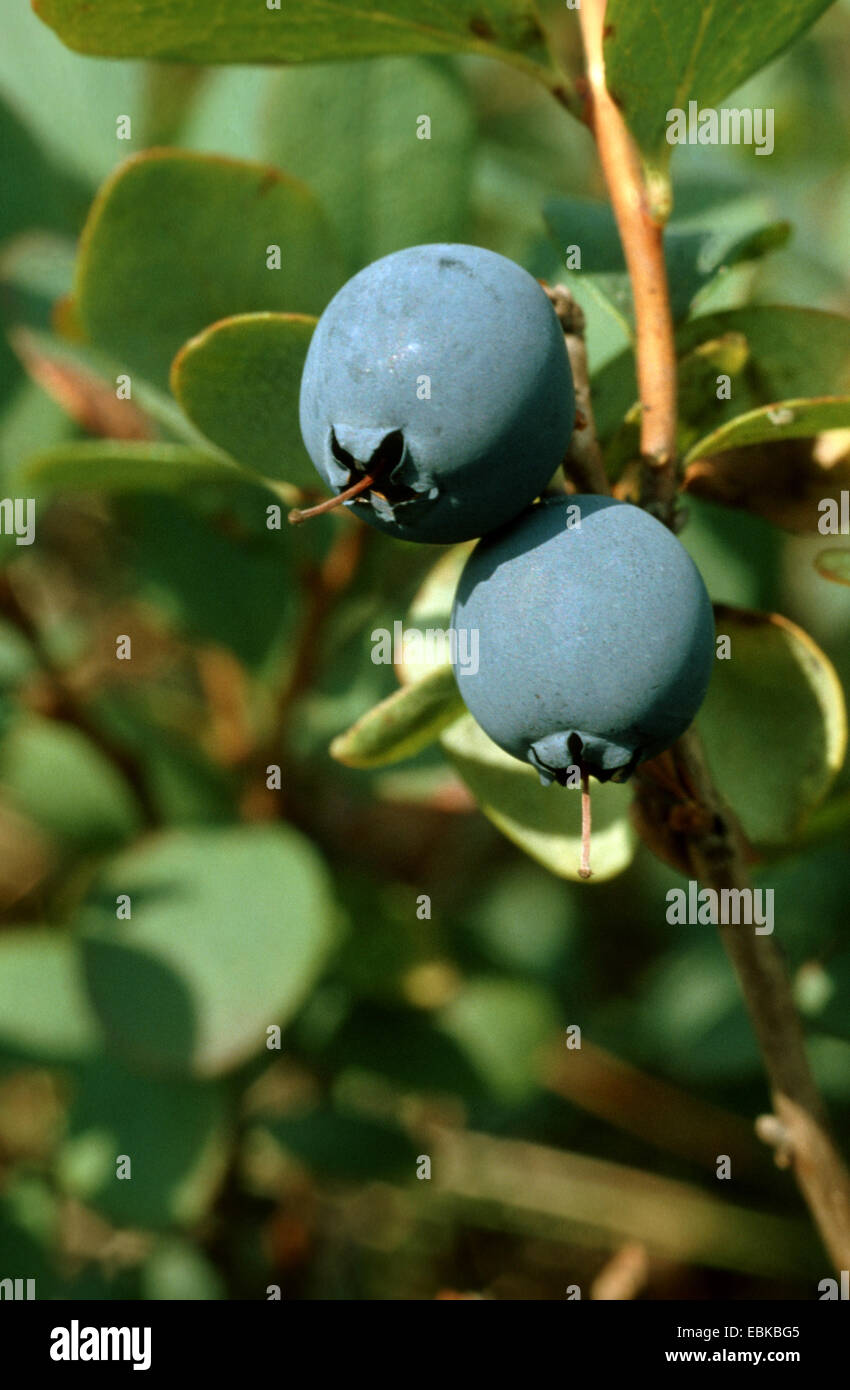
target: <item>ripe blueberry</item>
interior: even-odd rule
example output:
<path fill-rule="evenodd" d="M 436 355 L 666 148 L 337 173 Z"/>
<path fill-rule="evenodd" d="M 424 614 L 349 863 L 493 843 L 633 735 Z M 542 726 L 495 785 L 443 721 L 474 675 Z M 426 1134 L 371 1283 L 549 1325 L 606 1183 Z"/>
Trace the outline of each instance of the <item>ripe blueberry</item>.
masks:
<path fill-rule="evenodd" d="M 714 624 L 710 600 L 699 572 L 680 542 L 661 523 L 636 506 L 602 496 L 547 498 L 477 545 L 459 581 L 452 620 L 453 629 L 478 632 L 479 664 L 475 674 L 455 666 L 455 676 L 465 704 L 486 733 L 507 753 L 532 763 L 545 783 L 566 781 L 570 766 L 601 781 L 626 779 L 640 762 L 663 751 L 690 725 L 706 694 L 714 655 Z"/>
<path fill-rule="evenodd" d="M 404 539 L 447 543 L 478 537 L 511 519 L 540 494 L 563 459 L 574 423 L 574 392 L 563 335 L 550 302 L 539 284 L 517 264 L 488 250 L 465 245 L 431 244 L 406 249 L 378 260 L 353 277 L 333 298 L 319 321 L 306 358 L 300 394 L 300 422 L 305 445 L 322 477 L 360 517 L 379 529 Z"/>

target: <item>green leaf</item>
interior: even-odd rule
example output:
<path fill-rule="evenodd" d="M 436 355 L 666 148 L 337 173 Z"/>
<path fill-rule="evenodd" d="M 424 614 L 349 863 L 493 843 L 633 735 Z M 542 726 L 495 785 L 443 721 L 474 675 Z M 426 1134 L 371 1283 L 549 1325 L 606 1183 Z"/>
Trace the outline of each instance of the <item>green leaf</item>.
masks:
<path fill-rule="evenodd" d="M 129 11 L 121 0 L 100 0 L 92 7 L 75 0 L 33 0 L 36 13 L 59 34 L 68 46 L 82 52 L 112 57 L 152 57 L 198 63 L 309 62 L 397 53 L 439 53 L 462 49 L 501 56 L 520 55 L 537 50 L 543 40 L 533 5 L 526 0 L 385 0 L 377 5 L 352 7 L 346 0 L 283 0 L 278 11 L 252 0 L 231 0 L 217 12 L 212 24 L 207 0 L 173 0 L 164 8 L 160 0 L 138 0 Z"/>
<path fill-rule="evenodd" d="M 850 428 L 850 396 L 781 401 L 738 416 L 692 445 L 685 458 L 686 465 L 697 459 L 707 458 L 741 446 L 776 442 L 781 439 L 806 438 L 828 430 Z"/>
<path fill-rule="evenodd" d="M 850 548 L 843 547 L 839 548 L 826 549 L 818 554 L 814 563 L 819 574 L 834 582 L 850 586 Z"/>
<path fill-rule="evenodd" d="M 534 769 L 500 750 L 469 715 L 453 724 L 440 738 L 445 752 L 487 816 L 508 839 L 560 878 L 577 879 L 581 852 L 581 814 L 579 790 L 554 786 L 544 789 Z M 627 786 L 611 783 L 593 785 L 593 831 L 591 861 L 594 879 L 601 882 L 625 870 L 633 856 L 635 840 L 627 817 L 632 793 Z"/>
<path fill-rule="evenodd" d="M 190 1081 L 165 1080 L 134 1074 L 112 1059 L 101 1058 L 78 1069 L 69 1117 L 69 1128 L 57 1157 L 57 1176 L 61 1188 L 120 1226 L 156 1227 L 196 1222 L 207 1210 L 227 1164 L 225 1095 L 219 1087 Z M 116 1172 L 119 1155 L 130 1160 L 129 1175 L 119 1179 Z"/>
<path fill-rule="evenodd" d="M 135 834 L 140 824 L 138 809 L 126 782 L 101 752 L 76 728 L 33 715 L 24 715 L 17 720 L 0 745 L 0 784 L 14 807 L 70 849 L 112 850 Z"/>
<path fill-rule="evenodd" d="M 44 493 L 79 491 L 118 493 L 141 491 L 176 492 L 192 488 L 200 483 L 244 482 L 244 474 L 226 461 L 188 446 L 177 444 L 99 440 L 83 440 L 60 444 L 31 455 L 23 470 L 23 478 Z"/>
<path fill-rule="evenodd" d="M 0 242 L 4 242 L 21 233 L 35 227 L 62 227 L 66 219 L 62 217 L 63 204 L 69 197 L 65 178 L 52 168 L 32 136 L 5 101 L 0 100 L 0 148 L 3 152 L 4 195 L 0 209 Z"/>
<path fill-rule="evenodd" d="M 455 592 L 462 571 L 475 542 L 470 542 L 452 547 L 444 552 L 429 571 L 413 600 L 404 622 L 404 629 L 425 632 L 429 630 L 447 630 L 450 624 Z M 398 678 L 405 684 L 416 682 L 443 665 L 443 658 L 435 644 L 410 643 L 402 645 L 401 662 L 397 669 Z"/>
<path fill-rule="evenodd" d="M 4 931 L 0 938 L 0 1054 L 16 1060 L 49 1064 L 77 1062 L 99 1051 L 101 1037 L 98 1022 L 87 997 L 76 944 L 65 934 L 55 930 L 28 928 Z"/>
<path fill-rule="evenodd" d="M 141 1271 L 142 1290 L 141 1297 L 146 1301 L 219 1301 L 227 1297 L 223 1279 L 219 1272 L 190 1239 L 172 1238 L 160 1240 Z"/>
<path fill-rule="evenodd" d="M 643 1064 L 692 1083 L 706 1084 L 745 1079 L 759 1074 L 759 1054 L 753 1031 L 742 1002 L 738 985 L 715 935 L 710 940 L 693 943 L 662 957 L 639 984 L 634 1025 Z"/>
<path fill-rule="evenodd" d="M 418 1147 L 395 1125 L 328 1105 L 311 1111 L 264 1122 L 265 1126 L 282 1145 L 315 1172 L 323 1176 L 359 1182 L 411 1178 L 415 1175 Z"/>
<path fill-rule="evenodd" d="M 263 152 L 270 161 L 305 180 L 316 193 L 336 224 L 351 272 L 386 254 L 414 244 L 464 240 L 472 177 L 474 124 L 469 87 L 447 60 L 402 58 L 288 69 L 280 73 L 272 93 L 265 123 L 268 133 Z M 421 137 L 422 115 L 430 120 L 430 138 Z M 328 158 L 330 150 L 344 152 L 344 157 Z"/>
<path fill-rule="evenodd" d="M 326 871 L 308 841 L 291 828 L 256 828 L 170 832 L 114 860 L 102 874 L 78 918 L 88 984 L 94 1005 L 110 1037 L 127 1059 L 152 1068 L 211 1076 L 231 1069 L 264 1048 L 268 1026 L 285 1023 L 299 1006 L 321 969 L 333 940 L 336 915 Z M 132 918 L 117 920 L 116 898 L 130 895 Z"/>
<path fill-rule="evenodd" d="M 556 1036 L 559 1020 L 553 997 L 537 985 L 493 978 L 472 979 L 440 1012 L 437 1021 L 438 1027 L 458 1044 L 494 1095 L 507 1103 L 518 1103 L 540 1085 L 542 1051 Z"/>
<path fill-rule="evenodd" d="M 686 318 L 693 301 L 717 276 L 735 266 L 757 259 L 786 244 L 791 234 L 791 225 L 783 220 L 743 230 L 735 226 L 726 232 L 711 228 L 670 225 L 663 232 L 674 320 Z M 590 279 L 594 292 L 630 333 L 634 322 L 630 284 L 616 222 L 609 204 L 580 198 L 559 197 L 548 200 L 544 206 L 544 217 L 554 240 L 563 254 L 568 246 L 579 246 L 581 254 L 580 275 Z"/>
<path fill-rule="evenodd" d="M 186 343 L 175 358 L 171 372 L 171 388 L 190 420 L 203 434 L 248 469 L 299 486 L 316 486 L 317 475 L 302 442 L 299 425 L 299 393 L 304 361 L 316 321 L 313 317 L 295 314 L 259 313 L 233 317 L 210 327 Z"/>
<path fill-rule="evenodd" d="M 127 112 L 133 116 L 133 150 L 141 146 L 138 116 L 146 77 L 141 63 L 100 63 L 69 52 L 55 41 L 55 36 L 34 19 L 29 3 L 4 6 L 0 58 L 0 90 L 56 168 L 53 180 L 64 182 L 63 169 L 92 187 L 114 167 L 116 156 L 116 117 Z M 61 119 L 57 119 L 57 94 L 61 94 Z M 8 186 L 4 186 L 4 201 L 8 194 Z"/>
<path fill-rule="evenodd" d="M 170 436 L 196 447 L 203 446 L 203 438 L 185 416 L 170 394 L 155 388 L 136 374 L 132 380 L 132 397 L 125 402 L 116 398 L 116 382 L 123 369 L 121 364 L 84 344 L 24 327 L 17 327 L 10 336 L 16 352 L 29 371 L 60 404 L 69 409 L 63 388 L 74 387 L 80 392 L 96 389 L 100 396 L 108 395 L 110 406 L 117 419 L 123 405 L 135 416 L 140 412 Z M 109 437 L 130 437 L 105 428 L 92 429 L 90 419 L 76 415 L 77 420 L 91 433 L 101 433 Z"/>
<path fill-rule="evenodd" d="M 634 0 L 609 0 L 605 15 L 606 35 L 604 46 L 606 82 L 650 167 L 663 173 L 674 147 L 667 142 L 667 111 L 675 108 L 687 111 L 690 99 L 702 108 L 715 108 L 727 95 L 783 51 L 827 9 L 832 0 L 735 0 L 722 4 L 715 0 L 654 0 L 651 5 L 634 4 Z"/>
<path fill-rule="evenodd" d="M 716 782 L 738 816 L 753 845 L 766 848 L 790 842 L 799 833 L 809 812 L 823 800 L 844 760 L 847 738 L 846 714 L 842 688 L 832 664 L 807 633 L 782 615 L 757 613 L 718 605 L 715 610 L 717 634 L 731 637 L 731 660 L 717 660 L 708 695 L 697 721 Z"/>
<path fill-rule="evenodd" d="M 772 305 L 747 307 L 697 316 L 681 326 L 677 333 L 677 351 L 683 366 L 680 400 L 687 449 L 700 437 L 748 412 L 787 401 L 822 398 L 827 390 L 832 397 L 850 396 L 850 317 L 806 308 Z M 612 438 L 637 398 L 633 354 L 629 350 L 605 365 L 593 378 L 595 414 L 600 438 L 605 442 Z M 684 370 L 688 358 L 693 366 L 701 348 L 710 348 L 709 358 L 726 343 L 731 350 L 729 363 L 717 367 L 732 376 L 730 399 L 717 398 L 714 362 L 706 360 L 706 370 L 695 383 Z M 706 389 L 713 380 L 715 390 Z"/>
<path fill-rule="evenodd" d="M 185 341 L 215 321 L 239 313 L 273 310 L 318 314 L 343 279 L 334 236 L 313 194 L 303 184 L 264 165 L 176 151 L 153 151 L 125 162 L 100 190 L 85 226 L 75 284 L 75 305 L 80 322 L 91 343 L 158 385 L 167 385 L 172 358 Z M 267 247 L 280 246 L 281 269 L 267 268 Z"/>
<path fill-rule="evenodd" d="M 211 642 L 227 648 L 245 664 L 257 669 L 285 639 L 297 617 L 299 597 L 292 569 L 293 551 L 287 534 L 265 528 L 267 497 L 235 467 L 227 489 L 211 488 L 210 505 L 202 506 L 206 489 L 171 495 L 137 491 L 130 497 L 116 500 L 116 508 L 133 543 L 127 553 L 128 576 L 140 601 L 155 605 L 170 627 L 192 641 Z"/>
<path fill-rule="evenodd" d="M 348 766 L 366 768 L 382 766 L 412 757 L 429 745 L 455 720 L 463 715 L 465 707 L 459 694 L 451 667 L 436 667 L 423 678 L 396 691 L 360 718 L 353 726 L 333 740 L 330 749 L 332 756 Z"/>
<path fill-rule="evenodd" d="M 807 1049 L 816 1085 L 830 1102 L 840 1105 L 847 1105 L 850 1100 L 850 1044 L 844 1039 L 821 1035 L 816 1035 L 810 1038 Z"/>
<path fill-rule="evenodd" d="M 331 1066 L 369 1073 L 387 1080 L 402 1091 L 430 1095 L 437 1094 L 457 1096 L 472 1102 L 480 1099 L 484 1088 L 480 1070 L 472 1065 L 468 1055 L 446 1031 L 437 1027 L 433 1011 L 414 1010 L 410 1008 L 366 1003 L 361 1000 L 321 1053 Z M 387 1048 L 387 1037 L 393 1037 L 393 1047 Z"/>

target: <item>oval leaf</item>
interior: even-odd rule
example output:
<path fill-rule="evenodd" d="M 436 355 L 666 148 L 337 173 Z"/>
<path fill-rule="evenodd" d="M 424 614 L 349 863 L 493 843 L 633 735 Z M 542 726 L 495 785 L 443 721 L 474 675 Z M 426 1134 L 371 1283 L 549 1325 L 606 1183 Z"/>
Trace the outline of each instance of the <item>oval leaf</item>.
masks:
<path fill-rule="evenodd" d="M 718 606 L 715 610 L 718 639 L 726 634 L 731 640 L 731 659 L 717 661 L 707 698 L 697 722 L 717 785 L 738 816 L 750 841 L 757 847 L 777 846 L 795 839 L 808 813 L 825 797 L 845 757 L 847 736 L 846 715 L 842 689 L 832 664 L 807 633 L 783 616 Z"/>
<path fill-rule="evenodd" d="M 191 421 L 202 433 L 248 469 L 300 486 L 315 486 L 319 479 L 300 438 L 299 401 L 301 374 L 316 319 L 307 315 L 260 313 L 233 317 L 216 324 L 190 340 L 179 352 L 171 368 L 171 388 Z"/>
<path fill-rule="evenodd" d="M 207 1210 L 226 1168 L 229 1153 L 224 1088 L 196 1082 L 141 1076 L 102 1056 L 77 1071 L 67 1130 L 57 1157 L 57 1175 L 60 1188 L 122 1226 L 160 1227 L 196 1222 Z M 124 1154 L 133 1162 L 129 1180 L 116 1180 L 116 1157 Z"/>
<path fill-rule="evenodd" d="M 271 95 L 264 156 L 309 183 L 336 224 L 351 273 L 379 257 L 411 245 L 465 240 L 472 178 L 472 158 L 475 128 L 470 89 L 454 67 L 427 59 L 402 58 L 286 69 L 280 76 Z M 368 119 L 352 122 L 352 111 L 368 112 Z M 427 133 L 422 130 L 422 112 L 431 120 Z M 344 157 L 327 158 L 330 150 L 345 151 Z M 436 140 L 421 138 L 432 130 Z"/>
<path fill-rule="evenodd" d="M 78 728 L 28 713 L 20 716 L 6 734 L 0 747 L 0 785 L 12 804 L 70 852 L 113 850 L 138 832 L 140 821 L 138 809 L 127 783 L 105 755 Z"/>
<path fill-rule="evenodd" d="M 67 935 L 44 929 L 5 931 L 0 938 L 0 1054 L 21 1061 L 51 1064 L 77 1062 L 98 1052 L 101 1040 L 97 1019 L 86 994 L 80 959 L 75 944 Z"/>
<path fill-rule="evenodd" d="M 669 225 L 664 230 L 665 255 L 667 263 L 673 316 L 677 321 L 686 317 L 693 301 L 716 276 L 735 266 L 759 259 L 788 241 L 792 229 L 786 221 L 746 228 L 734 225 L 726 232 L 716 228 Z M 579 246 L 581 253 L 580 273 L 594 282 L 597 292 L 630 333 L 633 325 L 633 307 L 628 275 L 615 219 L 609 203 L 564 196 L 548 200 L 544 205 L 544 218 L 562 256 L 568 246 Z"/>
<path fill-rule="evenodd" d="M 244 474 L 230 463 L 194 448 L 177 444 L 135 443 L 110 440 L 84 440 L 59 444 L 30 456 L 23 470 L 23 477 L 43 492 L 94 491 L 113 493 L 137 491 L 175 492 L 192 487 L 199 483 L 244 482 Z"/>
<path fill-rule="evenodd" d="M 581 850 L 581 814 L 579 790 L 552 786 L 544 789 L 534 769 L 511 757 L 494 744 L 469 714 L 451 726 L 441 738 L 444 750 L 485 814 L 512 842 L 556 875 L 577 881 Z M 627 786 L 611 783 L 593 785 L 593 829 L 591 863 L 594 880 L 601 881 L 613 877 L 627 867 L 633 856 L 635 839 L 627 816 L 632 793 Z"/>
<path fill-rule="evenodd" d="M 685 459 L 686 464 L 746 445 L 769 443 L 784 439 L 809 437 L 828 430 L 850 428 L 850 396 L 841 396 L 781 401 L 741 415 L 705 436 L 690 448 Z"/>
<path fill-rule="evenodd" d="M 843 547 L 824 550 L 819 553 L 815 560 L 815 567 L 822 576 L 834 582 L 850 586 L 850 549 Z"/>
<path fill-rule="evenodd" d="M 320 312 L 341 281 L 343 274 L 333 233 L 312 193 L 304 185 L 265 165 L 184 152 L 154 150 L 125 162 L 99 191 L 84 230 L 74 290 L 75 311 L 90 342 L 158 385 L 166 384 L 175 352 L 191 337 L 215 321 L 239 313 L 274 310 L 312 314 Z M 280 269 L 267 266 L 268 247 L 280 247 Z"/>
<path fill-rule="evenodd" d="M 336 1105 L 323 1105 L 313 1110 L 268 1120 L 264 1126 L 278 1142 L 316 1174 L 361 1183 L 408 1178 L 415 1174 L 419 1145 L 414 1143 L 400 1127 L 390 1122 L 347 1111 Z"/>
<path fill-rule="evenodd" d="M 405 631 L 448 630 L 458 581 L 469 554 L 475 545 L 474 541 L 451 547 L 445 552 L 431 569 L 414 597 L 404 623 Z M 433 643 L 430 647 L 425 643 L 402 643 L 401 662 L 395 667 L 399 680 L 404 684 L 418 681 L 444 662 Z"/>
<path fill-rule="evenodd" d="M 635 4 L 633 0 L 608 0 L 604 49 L 607 85 L 617 102 L 647 162 L 656 169 L 665 170 L 673 147 L 667 141 L 667 111 L 673 107 L 687 112 L 690 99 L 703 108 L 715 107 L 733 90 L 784 50 L 828 8 L 832 0 L 738 0 L 732 4 L 720 4 L 715 0 L 654 0 L 651 5 Z"/>
<path fill-rule="evenodd" d="M 103 56 L 160 58 L 201 64 L 220 63 L 316 62 L 346 57 L 363 57 L 397 53 L 439 53 L 466 49 L 484 53 L 523 54 L 540 48 L 542 37 L 531 0 L 489 0 L 485 8 L 479 0 L 385 0 L 373 6 L 352 6 L 344 0 L 284 0 L 277 10 L 255 0 L 230 0 L 218 9 L 212 24 L 207 0 L 154 0 L 138 0 L 128 9 L 123 0 L 98 0 L 97 5 L 80 4 L 78 0 L 33 0 L 35 12 L 74 50 Z"/>
<path fill-rule="evenodd" d="M 331 743 L 330 753 L 340 762 L 352 767 L 367 768 L 386 765 L 414 756 L 434 741 L 447 726 L 464 714 L 465 709 L 450 666 L 436 667 L 420 680 L 403 687 L 382 701 Z"/>
<path fill-rule="evenodd" d="M 335 912 L 326 871 L 309 843 L 295 831 L 281 827 L 168 833 L 111 862 L 78 918 L 90 995 L 108 1034 L 126 1057 L 148 1068 L 213 1075 L 236 1066 L 264 1046 L 267 1026 L 283 1023 L 296 1010 L 321 969 L 332 941 Z M 116 899 L 128 895 L 132 919 L 117 920 Z"/>
<path fill-rule="evenodd" d="M 505 979 L 481 977 L 469 981 L 437 1015 L 436 1025 L 459 1046 L 492 1094 L 507 1104 L 519 1104 L 540 1087 L 543 1067 L 543 1050 L 556 1036 L 560 1019 L 555 1000 L 547 990 L 535 984 Z"/>

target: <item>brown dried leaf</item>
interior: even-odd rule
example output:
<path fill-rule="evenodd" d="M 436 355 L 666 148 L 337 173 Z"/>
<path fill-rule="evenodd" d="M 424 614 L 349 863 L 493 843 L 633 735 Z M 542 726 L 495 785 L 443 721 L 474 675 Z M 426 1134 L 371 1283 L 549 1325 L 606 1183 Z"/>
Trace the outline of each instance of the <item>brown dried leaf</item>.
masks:
<path fill-rule="evenodd" d="M 800 533 L 817 532 L 821 514 L 817 505 L 828 497 L 840 501 L 840 491 L 850 488 L 850 451 L 825 464 L 820 439 L 782 439 L 768 446 L 752 445 L 730 450 L 714 457 L 694 461 L 685 471 L 683 491 L 706 500 L 752 512 L 789 531 Z"/>
<path fill-rule="evenodd" d="M 37 344 L 27 329 L 19 327 L 10 332 L 11 344 L 28 375 L 78 424 L 90 434 L 114 439 L 133 440 L 148 440 L 156 437 L 145 417 L 131 401 L 118 399 L 113 385 L 89 371 L 51 354 L 41 343 Z"/>

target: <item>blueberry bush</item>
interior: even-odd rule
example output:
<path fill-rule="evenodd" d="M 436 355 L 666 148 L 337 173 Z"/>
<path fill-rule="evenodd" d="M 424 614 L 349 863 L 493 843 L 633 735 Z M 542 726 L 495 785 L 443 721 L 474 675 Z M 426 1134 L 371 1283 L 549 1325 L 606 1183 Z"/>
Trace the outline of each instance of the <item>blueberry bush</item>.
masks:
<path fill-rule="evenodd" d="M 812 1298 L 850 1262 L 850 969 L 845 685 L 850 678 L 850 365 L 848 0 L 385 0 L 375 5 L 233 0 L 215 14 L 200 0 L 8 0 L 0 64 L 0 983 L 0 1278 L 34 1278 L 40 1299 Z"/>

